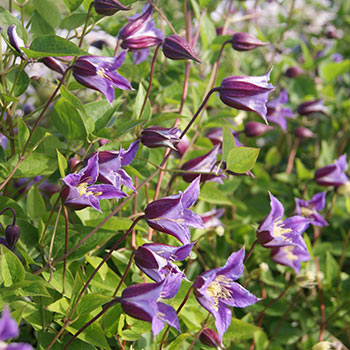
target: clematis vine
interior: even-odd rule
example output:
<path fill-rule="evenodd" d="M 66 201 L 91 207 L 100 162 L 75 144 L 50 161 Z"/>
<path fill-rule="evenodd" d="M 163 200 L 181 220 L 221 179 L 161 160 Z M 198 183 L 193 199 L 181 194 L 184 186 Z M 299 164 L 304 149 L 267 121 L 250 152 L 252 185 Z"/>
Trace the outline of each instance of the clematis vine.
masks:
<path fill-rule="evenodd" d="M 196 277 L 193 284 L 195 297 L 199 303 L 215 317 L 215 325 L 217 329 L 220 340 L 222 340 L 223 335 L 229 326 L 232 318 L 232 313 L 229 306 L 242 308 L 256 303 L 259 299 L 239 284 L 235 282 L 243 273 L 243 262 L 245 254 L 244 247 L 238 251 L 231 254 L 226 263 L 223 267 L 214 269 L 207 271 Z"/>
<path fill-rule="evenodd" d="M 199 196 L 200 190 L 199 184 L 200 182 L 200 177 L 197 177 L 183 193 L 181 192 L 178 194 L 156 200 L 147 205 L 145 211 L 145 215 L 148 225 L 154 229 L 171 235 L 177 238 L 181 243 L 186 244 L 190 243 L 190 232 L 189 227 L 198 228 L 204 228 L 202 221 L 199 215 L 188 209 L 193 206 Z"/>

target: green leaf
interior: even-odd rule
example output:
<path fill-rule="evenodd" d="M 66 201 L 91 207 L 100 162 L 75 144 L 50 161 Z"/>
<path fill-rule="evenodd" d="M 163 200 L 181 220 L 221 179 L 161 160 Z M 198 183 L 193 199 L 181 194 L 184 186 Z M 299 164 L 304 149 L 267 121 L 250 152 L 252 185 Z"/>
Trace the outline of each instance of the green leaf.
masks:
<path fill-rule="evenodd" d="M 0 261 L 1 275 L 4 282 L 4 287 L 8 287 L 15 283 L 23 281 L 25 276 L 25 271 L 23 266 L 18 257 L 7 248 L 3 245 L 0 245 Z"/>
<path fill-rule="evenodd" d="M 55 0 L 34 0 L 34 9 L 44 18 L 46 22 L 50 24 L 53 28 L 57 27 L 60 21 L 60 13 L 58 8 L 57 7 L 57 1 Z"/>
<path fill-rule="evenodd" d="M 45 215 L 46 211 L 45 203 L 38 189 L 37 190 L 37 186 L 32 186 L 28 192 L 27 199 L 27 208 L 28 216 L 33 220 L 38 218 L 42 218 Z"/>
<path fill-rule="evenodd" d="M 67 169 L 68 164 L 66 158 L 60 153 L 58 149 L 56 149 L 57 155 L 58 166 L 61 177 L 64 178 L 65 176 L 65 169 Z"/>
<path fill-rule="evenodd" d="M 79 110 L 85 112 L 84 106 L 80 100 L 63 85 L 62 85 L 60 89 L 60 92 L 63 97 L 71 104 Z"/>
<path fill-rule="evenodd" d="M 10 90 L 12 89 L 14 82 L 15 84 L 13 94 L 16 98 L 17 97 L 23 94 L 27 89 L 30 83 L 30 79 L 25 71 L 18 68 L 16 68 L 7 74 L 6 78 L 9 84 L 9 86 L 8 86 Z"/>
<path fill-rule="evenodd" d="M 205 16 L 201 16 L 200 29 L 202 44 L 204 49 L 208 49 L 210 45 L 216 37 L 216 31 L 215 26 L 209 17 L 208 14 L 203 15 Z"/>
<path fill-rule="evenodd" d="M 28 138 L 30 133 L 25 123 L 22 119 L 18 118 L 17 120 L 18 134 L 18 142 L 20 151 L 23 151 L 24 147 L 25 144 Z"/>
<path fill-rule="evenodd" d="M 335 282 L 338 275 L 339 269 L 338 263 L 337 262 L 329 251 L 327 249 L 326 254 L 326 279 L 328 283 L 330 286 L 335 285 Z"/>
<path fill-rule="evenodd" d="M 49 23 L 47 23 L 45 19 L 36 11 L 35 10 L 32 17 L 32 21 L 31 32 L 34 38 L 39 37 L 45 35 L 54 35 L 55 31 Z"/>
<path fill-rule="evenodd" d="M 224 342 L 243 339 L 249 339 L 254 337 L 254 333 L 259 330 L 259 328 L 251 324 L 247 323 L 235 318 L 232 318 L 230 325 L 225 334 L 223 338 Z"/>
<path fill-rule="evenodd" d="M 68 40 L 58 36 L 54 35 L 44 35 L 34 39 L 29 49 L 23 48 L 23 51 L 27 54 L 28 58 L 35 58 L 51 56 L 53 57 L 62 56 L 78 56 L 87 55 L 87 53 Z"/>
<path fill-rule="evenodd" d="M 104 314 L 103 322 L 103 326 L 105 333 L 107 337 L 112 337 L 117 333 L 118 329 L 118 324 L 117 320 L 119 320 L 122 312 L 121 305 L 117 304 L 113 306 Z"/>
<path fill-rule="evenodd" d="M 68 16 L 64 17 L 60 24 L 60 28 L 66 29 L 68 30 L 72 30 L 81 26 L 85 23 L 86 18 L 86 14 L 84 13 L 75 13 Z"/>
<path fill-rule="evenodd" d="M 320 64 L 320 69 L 319 67 L 321 79 L 322 78 L 327 82 L 331 82 L 335 80 L 338 76 L 350 71 L 350 60 L 345 60 L 341 62 L 325 62 L 322 64 Z"/>
<path fill-rule="evenodd" d="M 296 161 L 296 166 L 298 178 L 301 180 L 306 180 L 313 179 L 314 175 L 314 172 L 311 170 L 307 169 L 299 158 L 297 158 Z"/>
<path fill-rule="evenodd" d="M 256 162 L 260 149 L 247 147 L 237 147 L 230 150 L 227 159 L 227 169 L 237 173 L 244 173 L 252 169 Z"/>
<path fill-rule="evenodd" d="M 281 159 L 281 155 L 277 147 L 276 146 L 272 146 L 268 151 L 265 157 L 265 163 L 270 166 L 274 166 L 280 163 Z"/>
<path fill-rule="evenodd" d="M 77 307 L 77 313 L 80 314 L 86 314 L 91 312 L 97 308 L 100 307 L 105 304 L 112 300 L 114 298 L 107 296 L 104 295 L 93 293 L 85 295 L 84 295 Z"/>
<path fill-rule="evenodd" d="M 223 161 L 227 161 L 228 154 L 230 150 L 236 147 L 234 137 L 231 131 L 228 127 L 223 127 L 222 129 L 223 135 L 222 154 L 222 159 Z"/>
<path fill-rule="evenodd" d="M 69 10 L 71 12 L 75 11 L 78 7 L 82 4 L 83 0 L 64 0 L 64 2 L 66 6 Z M 86 15 L 85 16 L 86 18 Z"/>
<path fill-rule="evenodd" d="M 232 201 L 227 197 L 224 193 L 217 189 L 216 185 L 217 184 L 208 182 L 201 190 L 199 197 L 202 200 L 206 202 L 214 204 L 229 205 L 233 205 Z"/>
<path fill-rule="evenodd" d="M 183 333 L 178 336 L 177 337 L 174 341 L 170 343 L 168 350 L 179 350 L 183 349 L 183 345 L 184 341 L 188 338 L 192 338 L 192 337 L 191 333 Z"/>
<path fill-rule="evenodd" d="M 304 62 L 302 66 L 303 68 L 308 69 L 312 68 L 313 64 L 313 59 L 307 46 L 303 41 L 300 41 L 300 44 L 302 49 L 304 60 Z"/>
<path fill-rule="evenodd" d="M 137 118 L 139 118 L 141 110 L 144 100 L 146 93 L 146 91 L 143 86 L 142 83 L 139 83 L 138 91 L 136 97 L 134 105 L 134 109 L 136 117 Z"/>
<path fill-rule="evenodd" d="M 0 5 L 0 21 L 3 33 L 7 33 L 8 27 L 12 24 L 16 25 L 16 30 L 18 35 L 26 42 L 28 39 L 28 35 L 25 29 L 23 29 L 21 22 L 14 16 L 4 8 Z"/>
<path fill-rule="evenodd" d="M 115 131 L 114 136 L 117 137 L 126 133 L 137 126 L 145 123 L 145 120 L 143 119 L 136 120 L 122 119 L 118 119 Z"/>

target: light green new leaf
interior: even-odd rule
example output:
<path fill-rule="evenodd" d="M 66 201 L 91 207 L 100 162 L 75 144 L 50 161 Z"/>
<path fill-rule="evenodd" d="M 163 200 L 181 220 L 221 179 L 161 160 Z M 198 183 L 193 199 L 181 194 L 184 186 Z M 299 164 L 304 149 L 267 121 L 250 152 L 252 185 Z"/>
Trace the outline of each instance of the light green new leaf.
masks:
<path fill-rule="evenodd" d="M 252 169 L 256 162 L 260 149 L 247 147 L 237 147 L 230 150 L 227 159 L 227 168 L 232 171 L 241 174 L 246 172 Z"/>
<path fill-rule="evenodd" d="M 68 164 L 66 158 L 60 153 L 58 149 L 56 149 L 57 155 L 58 166 L 60 174 L 62 178 L 65 177 L 65 169 L 67 169 Z"/>
<path fill-rule="evenodd" d="M 233 135 L 231 131 L 228 127 L 224 127 L 222 128 L 223 136 L 222 155 L 222 159 L 223 161 L 227 161 L 228 154 L 230 150 L 236 147 L 235 140 Z"/>
<path fill-rule="evenodd" d="M 15 283 L 23 281 L 25 276 L 25 271 L 23 265 L 15 254 L 3 245 L 0 245 L 0 266 L 1 274 L 5 287 L 8 287 Z"/>

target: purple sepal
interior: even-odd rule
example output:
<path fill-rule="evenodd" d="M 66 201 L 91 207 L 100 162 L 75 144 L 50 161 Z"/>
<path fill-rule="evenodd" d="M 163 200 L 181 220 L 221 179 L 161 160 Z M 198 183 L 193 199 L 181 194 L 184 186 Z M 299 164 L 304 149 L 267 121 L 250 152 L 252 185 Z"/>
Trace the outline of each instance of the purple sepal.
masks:
<path fill-rule="evenodd" d="M 251 34 L 243 32 L 237 32 L 235 33 L 234 33 L 231 40 L 232 48 L 238 51 L 248 51 L 256 48 L 259 47 L 267 45 L 267 43 L 261 41 Z"/>
<path fill-rule="evenodd" d="M 10 339 L 10 338 L 14 338 L 19 336 L 19 329 L 15 319 L 12 318 L 8 307 L 7 306 L 3 309 L 2 313 L 2 317 L 0 319 L 0 341 L 4 341 Z"/>
<path fill-rule="evenodd" d="M 127 11 L 131 9 L 131 8 L 125 6 L 120 2 L 117 0 L 94 0 L 94 6 L 96 13 L 106 16 L 110 16 L 114 14 L 118 11 Z"/>
<path fill-rule="evenodd" d="M 346 154 L 339 157 L 339 159 L 335 160 L 334 163 L 321 168 L 316 171 L 314 177 L 315 181 L 318 185 L 325 186 L 333 186 L 337 187 L 342 185 L 349 181 L 348 177 L 346 176 L 345 171 L 347 168 Z"/>
<path fill-rule="evenodd" d="M 146 49 L 141 49 L 133 51 L 133 64 L 136 65 L 137 65 L 143 62 L 147 59 L 150 54 L 150 52 L 149 48 L 144 48 Z"/>
<path fill-rule="evenodd" d="M 12 24 L 11 24 L 8 28 L 7 32 L 10 44 L 17 52 L 22 59 L 26 59 L 26 55 L 25 54 L 20 48 L 25 46 L 23 41 L 18 35 L 16 29 L 16 25 Z"/>
<path fill-rule="evenodd" d="M 177 127 L 169 128 L 165 128 L 157 126 L 155 126 L 144 129 L 141 134 L 141 143 L 146 146 L 150 148 L 164 147 L 168 147 L 176 151 L 177 150 L 175 146 L 180 142 L 180 138 L 181 132 Z"/>
<path fill-rule="evenodd" d="M 318 99 L 316 100 L 315 100 L 304 102 L 299 105 L 297 109 L 297 112 L 301 115 L 309 115 L 315 113 L 319 113 L 326 114 L 327 112 L 327 110 L 325 106 L 324 107 L 324 103 L 323 99 Z"/>
<path fill-rule="evenodd" d="M 218 219 L 224 215 L 225 209 L 221 208 L 217 209 L 216 208 L 215 206 L 211 211 L 204 213 L 200 215 L 204 225 L 206 229 L 207 229 L 223 225 L 221 221 Z"/>
<path fill-rule="evenodd" d="M 53 57 L 43 57 L 42 59 L 42 63 L 50 69 L 55 71 L 60 74 L 64 74 L 67 68 L 67 66 L 59 61 L 59 60 Z"/>
<path fill-rule="evenodd" d="M 173 34 L 164 39 L 162 46 L 162 50 L 165 56 L 170 59 L 175 60 L 185 60 L 190 59 L 200 63 L 200 61 L 195 52 L 193 48 L 185 39 L 178 35 Z"/>

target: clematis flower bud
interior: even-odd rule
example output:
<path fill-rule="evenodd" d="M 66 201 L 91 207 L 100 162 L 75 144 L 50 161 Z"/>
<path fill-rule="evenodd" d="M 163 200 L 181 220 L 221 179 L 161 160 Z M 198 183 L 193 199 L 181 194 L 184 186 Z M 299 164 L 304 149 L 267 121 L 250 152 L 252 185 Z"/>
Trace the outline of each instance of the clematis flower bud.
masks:
<path fill-rule="evenodd" d="M 55 71 L 61 74 L 65 74 L 64 73 L 67 68 L 67 66 L 63 64 L 58 60 L 56 58 L 50 57 L 46 57 L 42 58 L 42 63 L 50 69 Z"/>
<path fill-rule="evenodd" d="M 187 136 L 188 135 L 184 135 L 184 136 L 176 146 L 177 151 L 181 157 L 184 154 L 188 148 L 190 144 L 190 142 Z"/>
<path fill-rule="evenodd" d="M 294 67 L 290 67 L 286 70 L 285 75 L 290 78 L 295 78 L 303 74 L 304 72 L 304 70 L 302 68 L 297 66 L 292 66 Z"/>
<path fill-rule="evenodd" d="M 24 53 L 20 48 L 20 46 L 25 46 L 23 41 L 18 35 L 16 29 L 16 25 L 13 24 L 8 27 L 7 35 L 8 34 L 9 41 L 11 45 L 18 53 L 22 59 L 25 59 L 26 57 Z"/>
<path fill-rule="evenodd" d="M 210 328 L 205 328 L 202 333 L 201 333 L 199 338 L 201 342 L 209 347 L 216 348 L 222 346 L 221 340 L 216 331 Z"/>
<path fill-rule="evenodd" d="M 247 137 L 256 137 L 260 136 L 269 131 L 273 129 L 273 127 L 269 126 L 259 122 L 252 121 L 245 124 L 245 128 L 244 131 Z"/>
<path fill-rule="evenodd" d="M 94 6 L 95 10 L 98 14 L 106 16 L 110 16 L 114 14 L 118 11 L 127 11 L 131 9 L 125 6 L 120 2 L 116 0 L 94 0 Z"/>
<path fill-rule="evenodd" d="M 328 341 L 323 341 L 319 342 L 312 347 L 312 350 L 331 350 L 332 348 L 332 343 Z"/>
<path fill-rule="evenodd" d="M 176 128 L 177 127 L 171 128 L 166 128 L 156 126 L 150 127 L 144 130 L 141 134 L 141 143 L 146 146 L 150 148 L 164 147 L 168 147 L 176 151 L 177 149 L 175 146 L 180 142 L 180 138 L 181 133 L 180 129 Z"/>
<path fill-rule="evenodd" d="M 309 115 L 315 113 L 319 113 L 326 114 L 327 111 L 326 108 L 323 103 L 323 99 L 316 99 L 318 100 L 313 100 L 305 102 L 302 103 L 298 106 L 297 111 L 300 115 Z"/>
<path fill-rule="evenodd" d="M 271 69 L 265 76 L 232 76 L 223 80 L 219 89 L 220 98 L 224 104 L 237 109 L 255 112 L 263 118 L 266 123 L 267 106 L 266 105 L 268 96 L 274 89 L 272 84 L 268 82 L 270 77 Z"/>
<path fill-rule="evenodd" d="M 315 135 L 311 130 L 300 126 L 296 128 L 295 132 L 295 136 L 298 138 L 303 139 L 307 138 L 311 138 L 315 137 Z"/>
<path fill-rule="evenodd" d="M 347 167 L 346 154 L 345 154 L 338 158 L 340 159 L 335 160 L 333 164 L 327 165 L 317 170 L 315 173 L 314 179 L 317 184 L 321 186 L 333 186 L 337 187 L 342 185 L 348 182 L 349 180 L 345 173 Z"/>
<path fill-rule="evenodd" d="M 175 60 L 182 60 L 191 59 L 199 63 L 200 61 L 191 45 L 184 39 L 181 36 L 173 34 L 166 38 L 165 39 L 162 45 L 162 49 L 165 56 L 170 59 Z"/>
<path fill-rule="evenodd" d="M 8 225 L 6 228 L 5 233 L 6 240 L 11 250 L 14 247 L 18 240 L 20 236 L 20 229 L 17 225 L 13 224 L 12 225 Z"/>
<path fill-rule="evenodd" d="M 267 45 L 267 43 L 261 41 L 251 34 L 243 32 L 237 32 L 235 33 L 234 33 L 231 40 L 232 48 L 238 51 L 248 51 L 256 48 L 259 47 Z"/>

